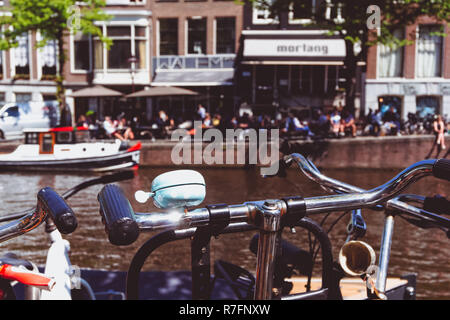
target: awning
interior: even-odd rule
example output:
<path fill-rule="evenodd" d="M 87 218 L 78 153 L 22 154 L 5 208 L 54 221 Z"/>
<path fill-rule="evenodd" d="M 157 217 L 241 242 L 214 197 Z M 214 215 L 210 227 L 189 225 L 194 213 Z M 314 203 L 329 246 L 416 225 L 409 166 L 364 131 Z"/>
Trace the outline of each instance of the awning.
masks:
<path fill-rule="evenodd" d="M 72 93 L 73 94 L 69 94 L 69 96 L 77 98 L 86 97 L 115 97 L 124 96 L 121 92 L 114 90 L 98 85 L 95 86 L 81 89 Z"/>
<path fill-rule="evenodd" d="M 155 77 L 152 82 L 152 86 L 216 86 L 233 85 L 234 69 L 218 70 L 197 70 L 185 70 L 157 71 Z"/>
<path fill-rule="evenodd" d="M 246 38 L 243 42 L 243 55 L 241 63 L 246 64 L 263 64 L 318 65 L 342 65 L 346 55 L 346 48 L 344 39 L 332 38 L 303 38 L 285 35 L 286 38 L 267 35 L 266 37 Z"/>
<path fill-rule="evenodd" d="M 152 87 L 139 91 L 127 95 L 126 98 L 146 97 L 167 96 L 179 96 L 198 95 L 198 93 L 194 91 L 182 88 L 166 86 L 161 86 L 159 87 Z"/>

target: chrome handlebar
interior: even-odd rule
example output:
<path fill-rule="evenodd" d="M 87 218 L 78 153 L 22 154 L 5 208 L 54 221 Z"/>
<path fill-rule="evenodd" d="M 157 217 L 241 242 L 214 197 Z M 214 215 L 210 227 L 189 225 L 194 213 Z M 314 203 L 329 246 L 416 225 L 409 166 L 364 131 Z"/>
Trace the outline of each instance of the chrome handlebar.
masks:
<path fill-rule="evenodd" d="M 63 198 L 50 187 L 47 187 L 40 190 L 37 195 L 37 206 L 22 217 L 4 225 L 0 226 L 0 243 L 33 230 L 43 223 L 49 215 L 60 232 L 65 234 L 73 232 L 77 226 L 77 221 L 73 211 L 67 204 Z"/>
<path fill-rule="evenodd" d="M 408 185 L 427 175 L 435 175 L 434 171 L 437 160 L 426 160 L 415 163 L 398 174 L 392 179 L 383 185 L 374 189 L 367 191 L 363 189 L 329 177 L 321 173 L 313 163 L 300 154 L 295 153 L 285 157 L 284 160 L 288 165 L 292 161 L 296 163 L 305 176 L 314 181 L 326 190 L 336 193 L 366 193 L 378 194 L 382 197 L 387 191 L 396 190 L 402 190 Z M 395 210 L 399 210 L 410 215 L 435 221 L 440 223 L 450 229 L 449 220 L 431 212 L 424 210 L 408 204 L 404 201 L 412 201 L 420 203 L 424 201 L 423 197 L 411 195 L 401 195 L 388 200 L 384 205 L 386 209 Z"/>
<path fill-rule="evenodd" d="M 410 184 L 427 175 L 432 175 L 437 161 L 433 160 L 421 161 L 407 168 L 383 185 L 367 191 L 341 182 L 322 175 L 315 166 L 298 153 L 287 157 L 288 161 L 293 160 L 298 163 L 303 172 L 309 177 L 330 189 L 336 190 L 342 194 L 306 198 L 294 197 L 277 200 L 254 201 L 236 205 L 213 206 L 189 211 L 181 209 L 164 212 L 148 213 L 135 213 L 120 188 L 114 185 L 106 185 L 99 194 L 100 211 L 111 243 L 117 245 L 127 245 L 133 243 L 137 238 L 140 231 L 149 231 L 173 229 L 178 230 L 204 226 L 213 226 L 218 218 L 221 223 L 226 225 L 234 223 L 246 223 L 263 228 L 273 228 L 270 211 L 277 210 L 283 221 L 293 221 L 298 220 L 307 215 L 336 211 L 356 209 L 376 206 L 389 200 L 392 208 L 405 206 L 413 212 L 409 207 L 416 208 L 392 199 Z M 260 213 L 264 213 L 264 217 L 259 217 Z"/>

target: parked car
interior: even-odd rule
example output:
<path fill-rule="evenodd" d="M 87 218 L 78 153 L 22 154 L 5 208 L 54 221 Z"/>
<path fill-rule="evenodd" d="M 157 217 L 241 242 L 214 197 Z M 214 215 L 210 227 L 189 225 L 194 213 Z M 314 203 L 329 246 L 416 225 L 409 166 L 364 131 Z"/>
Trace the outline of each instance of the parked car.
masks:
<path fill-rule="evenodd" d="M 7 103 L 0 108 L 0 139 L 4 139 L 19 138 L 23 137 L 23 129 L 28 128 L 49 128 L 57 126 L 59 117 L 59 109 L 57 103 L 52 101 L 45 101 L 33 102 L 13 103 Z"/>

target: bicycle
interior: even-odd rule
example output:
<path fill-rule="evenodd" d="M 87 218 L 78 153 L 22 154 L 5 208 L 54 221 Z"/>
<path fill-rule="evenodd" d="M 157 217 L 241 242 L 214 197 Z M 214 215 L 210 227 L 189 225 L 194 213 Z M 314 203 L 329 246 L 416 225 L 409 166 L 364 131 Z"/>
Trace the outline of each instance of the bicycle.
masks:
<path fill-rule="evenodd" d="M 153 181 L 151 193 L 141 192 L 135 195 L 142 201 L 152 198 L 156 206 L 167 211 L 163 212 L 135 213 L 130 203 L 118 186 L 111 184 L 105 185 L 98 195 L 101 216 L 110 242 L 114 245 L 129 245 L 139 237 L 140 232 L 163 231 L 150 239 L 137 251 L 129 267 L 127 278 L 127 299 L 139 299 L 139 276 L 145 261 L 152 252 L 162 245 L 172 241 L 191 238 L 192 299 L 209 299 L 211 291 L 209 244 L 211 237 L 221 234 L 255 230 L 259 231 L 257 254 L 256 278 L 254 283 L 253 298 L 257 300 L 276 299 L 343 299 L 339 287 L 340 276 L 334 268 L 330 239 L 319 224 L 308 217 L 315 214 L 355 210 L 353 217 L 356 227 L 361 220 L 357 210 L 364 208 L 382 208 L 388 205 L 413 215 L 415 219 L 424 219 L 429 224 L 433 223 L 446 230 L 450 227 L 449 220 L 439 215 L 408 205 L 395 198 L 406 187 L 424 176 L 431 175 L 441 179 L 450 180 L 450 161 L 446 159 L 421 161 L 408 167 L 386 183 L 370 190 L 364 190 L 330 179 L 326 187 L 338 191 L 338 194 L 306 198 L 298 196 L 286 197 L 282 199 L 253 201 L 235 205 L 218 204 L 196 209 L 188 209 L 203 202 L 205 187 L 204 179 L 195 171 L 187 170 L 170 172 L 159 176 Z M 320 289 L 309 292 L 282 296 L 283 288 L 273 286 L 279 284 L 274 281 L 276 261 L 282 254 L 280 250 L 281 231 L 286 227 L 292 227 L 301 226 L 313 233 L 319 240 L 322 252 L 322 285 Z M 351 254 L 346 257 L 348 263 L 347 267 L 360 274 L 368 274 L 367 269 L 373 265 L 372 261 L 362 268 L 360 260 L 350 261 Z M 382 286 L 386 274 L 381 273 L 375 296 L 368 297 L 382 299 L 386 293 Z M 387 270 L 386 259 L 389 255 L 388 245 L 382 251 L 383 262 L 381 270 Z M 386 227 L 384 244 L 389 244 L 389 228 Z M 353 231 L 349 235 L 349 241 L 353 237 L 358 238 L 358 234 Z"/>
<path fill-rule="evenodd" d="M 56 299 L 60 300 L 81 299 L 95 300 L 95 295 L 89 284 L 76 273 L 69 259 L 70 243 L 62 238 L 62 234 L 68 234 L 74 232 L 78 224 L 75 214 L 65 201 L 83 189 L 96 184 L 115 182 L 132 178 L 134 174 L 129 171 L 106 175 L 83 182 L 67 191 L 61 196 L 49 187 L 41 189 L 37 195 L 37 206 L 34 208 L 0 217 L 0 222 L 10 222 L 0 227 L 0 243 L 22 235 L 44 224 L 50 242 L 44 271 L 42 273 L 35 264 L 29 261 L 21 259 L 14 254 L 8 253 L 0 257 L 0 295 L 0 299 L 16 299 L 21 297 L 23 290 L 23 298 L 27 300 L 45 300 Z M 18 286 L 20 282 L 24 287 Z"/>

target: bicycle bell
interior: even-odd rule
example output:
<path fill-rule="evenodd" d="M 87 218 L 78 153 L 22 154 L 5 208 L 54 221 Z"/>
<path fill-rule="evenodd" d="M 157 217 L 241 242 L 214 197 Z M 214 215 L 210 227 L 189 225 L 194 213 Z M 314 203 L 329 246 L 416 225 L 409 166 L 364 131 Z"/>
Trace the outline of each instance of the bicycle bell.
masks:
<path fill-rule="evenodd" d="M 141 203 L 145 203 L 149 198 L 153 198 L 153 202 L 155 206 L 162 209 L 186 207 L 196 206 L 203 202 L 206 194 L 206 187 L 204 178 L 199 172 L 192 170 L 176 170 L 161 174 L 152 181 L 151 188 L 151 192 L 147 192 L 140 190 L 135 193 L 135 200 Z"/>

